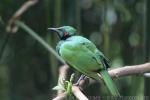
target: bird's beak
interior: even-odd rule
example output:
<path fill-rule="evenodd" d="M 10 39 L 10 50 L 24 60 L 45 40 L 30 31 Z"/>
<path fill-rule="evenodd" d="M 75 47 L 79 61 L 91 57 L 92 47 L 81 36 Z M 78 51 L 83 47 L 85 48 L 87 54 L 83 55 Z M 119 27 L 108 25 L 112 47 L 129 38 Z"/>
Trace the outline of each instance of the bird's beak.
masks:
<path fill-rule="evenodd" d="M 61 30 L 60 29 L 62 28 L 49 28 L 47 29 L 55 32 L 56 32 L 60 39 L 62 36 L 63 35 Z"/>
<path fill-rule="evenodd" d="M 47 29 L 55 32 L 60 33 L 60 32 L 59 28 L 49 28 Z"/>

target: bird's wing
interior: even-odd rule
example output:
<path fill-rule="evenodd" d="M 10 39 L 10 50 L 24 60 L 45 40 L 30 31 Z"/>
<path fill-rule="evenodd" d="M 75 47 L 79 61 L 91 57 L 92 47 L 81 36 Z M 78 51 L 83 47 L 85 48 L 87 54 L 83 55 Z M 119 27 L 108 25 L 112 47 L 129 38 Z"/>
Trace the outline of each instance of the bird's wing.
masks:
<path fill-rule="evenodd" d="M 94 44 L 90 41 L 85 41 L 83 42 L 84 41 L 81 42 L 83 46 L 95 54 L 95 56 L 94 57 L 97 62 L 97 63 L 102 64 L 103 64 L 103 66 L 107 69 L 110 65 L 109 66 L 109 62 L 108 58 L 105 57 L 103 53 L 98 50 Z"/>
<path fill-rule="evenodd" d="M 98 50 L 97 49 L 96 54 L 99 58 L 101 61 L 103 65 L 106 69 L 110 67 L 110 62 L 108 58 L 104 56 L 104 54 Z"/>
<path fill-rule="evenodd" d="M 82 46 L 83 47 L 87 50 L 91 52 L 92 52 L 93 56 L 92 58 L 99 64 L 101 65 L 101 61 L 98 56 L 97 56 L 95 52 L 97 48 L 96 47 L 91 41 L 83 41 L 81 42 Z"/>

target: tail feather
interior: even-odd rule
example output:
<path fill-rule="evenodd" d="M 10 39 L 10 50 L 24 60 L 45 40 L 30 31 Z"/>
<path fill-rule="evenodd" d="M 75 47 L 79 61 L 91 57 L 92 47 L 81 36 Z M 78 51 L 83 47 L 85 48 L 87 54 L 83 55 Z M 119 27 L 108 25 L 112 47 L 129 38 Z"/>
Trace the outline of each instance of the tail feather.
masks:
<path fill-rule="evenodd" d="M 107 70 L 102 70 L 101 72 L 100 70 L 100 75 L 101 75 L 106 85 L 113 96 L 120 96 L 120 94 L 116 86 L 108 73 Z"/>

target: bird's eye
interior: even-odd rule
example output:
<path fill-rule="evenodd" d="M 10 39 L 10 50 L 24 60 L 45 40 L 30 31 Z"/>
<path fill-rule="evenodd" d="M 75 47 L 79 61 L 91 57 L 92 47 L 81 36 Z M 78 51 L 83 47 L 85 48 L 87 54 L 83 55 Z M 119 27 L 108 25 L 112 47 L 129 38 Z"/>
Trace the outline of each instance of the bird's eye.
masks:
<path fill-rule="evenodd" d="M 64 32 L 64 36 L 67 36 L 68 34 L 68 32 Z"/>

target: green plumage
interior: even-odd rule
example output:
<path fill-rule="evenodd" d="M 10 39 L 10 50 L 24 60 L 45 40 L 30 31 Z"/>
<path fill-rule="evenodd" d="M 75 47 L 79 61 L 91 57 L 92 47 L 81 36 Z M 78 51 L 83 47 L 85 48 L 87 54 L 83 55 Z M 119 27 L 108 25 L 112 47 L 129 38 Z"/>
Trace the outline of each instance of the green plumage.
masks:
<path fill-rule="evenodd" d="M 120 96 L 120 94 L 115 85 L 113 81 L 106 70 L 102 70 L 101 72 L 100 70 L 100 75 L 101 75 L 106 85 L 113 96 Z"/>
<path fill-rule="evenodd" d="M 65 26 L 63 27 L 57 28 L 57 32 L 61 40 L 58 44 L 56 48 L 57 51 L 62 58 L 73 67 L 80 72 L 86 75 L 87 76 L 97 80 L 100 80 L 99 74 L 101 75 L 106 85 L 110 91 L 113 96 L 120 96 L 120 95 L 115 85 L 109 75 L 106 69 L 110 66 L 109 65 L 107 58 L 103 55 L 103 53 L 99 51 L 93 43 L 87 39 L 81 36 L 75 36 L 76 32 L 77 31 L 73 28 L 69 26 Z M 54 28 L 53 29 L 54 31 Z"/>

